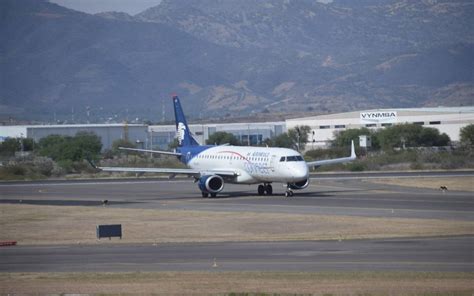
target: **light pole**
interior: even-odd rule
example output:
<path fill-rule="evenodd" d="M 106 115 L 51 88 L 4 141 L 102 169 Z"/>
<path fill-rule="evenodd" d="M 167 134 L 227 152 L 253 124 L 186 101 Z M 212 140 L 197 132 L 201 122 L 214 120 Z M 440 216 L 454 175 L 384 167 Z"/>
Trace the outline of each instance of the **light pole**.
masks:
<path fill-rule="evenodd" d="M 295 127 L 297 139 L 297 150 L 299 153 L 300 149 L 300 130 L 298 126 L 296 127 Z"/>

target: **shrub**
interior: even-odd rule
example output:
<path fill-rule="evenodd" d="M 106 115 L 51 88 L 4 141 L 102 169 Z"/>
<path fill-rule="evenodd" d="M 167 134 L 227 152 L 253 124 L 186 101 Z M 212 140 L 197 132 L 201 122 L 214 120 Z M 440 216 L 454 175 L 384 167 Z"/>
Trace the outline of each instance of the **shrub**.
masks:
<path fill-rule="evenodd" d="M 349 163 L 348 166 L 349 170 L 355 172 L 359 171 L 363 171 L 366 170 L 366 165 L 364 163 L 360 162 L 352 162 L 354 163 Z"/>
<path fill-rule="evenodd" d="M 65 161 L 80 161 L 86 158 L 97 159 L 100 153 L 102 145 L 99 137 L 93 133 L 85 132 L 78 132 L 74 137 L 55 135 L 51 135 L 41 139 L 39 142 L 39 151 L 40 155 L 49 157 L 56 161 L 64 162 Z"/>
<path fill-rule="evenodd" d="M 462 145 L 466 146 L 470 146 L 470 147 L 474 146 L 474 124 L 471 124 L 461 128 L 460 133 L 460 141 Z"/>

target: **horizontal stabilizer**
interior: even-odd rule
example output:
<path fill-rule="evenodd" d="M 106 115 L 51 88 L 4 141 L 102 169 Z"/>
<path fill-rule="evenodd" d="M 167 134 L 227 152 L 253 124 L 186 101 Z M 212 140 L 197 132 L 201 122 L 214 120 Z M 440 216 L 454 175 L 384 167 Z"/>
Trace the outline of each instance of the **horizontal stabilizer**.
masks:
<path fill-rule="evenodd" d="M 117 149 L 123 150 L 139 152 L 149 153 L 153 153 L 167 155 L 181 156 L 183 154 L 179 153 L 166 151 L 150 150 L 144 149 L 130 148 L 120 147 Z"/>
<path fill-rule="evenodd" d="M 182 169 L 176 168 L 178 169 L 170 168 L 147 168 L 127 167 L 98 167 L 98 170 L 99 169 L 106 172 L 123 172 L 146 173 L 158 173 L 171 174 L 178 175 L 176 174 L 193 175 L 199 175 L 200 171 L 199 170 L 191 169 Z"/>

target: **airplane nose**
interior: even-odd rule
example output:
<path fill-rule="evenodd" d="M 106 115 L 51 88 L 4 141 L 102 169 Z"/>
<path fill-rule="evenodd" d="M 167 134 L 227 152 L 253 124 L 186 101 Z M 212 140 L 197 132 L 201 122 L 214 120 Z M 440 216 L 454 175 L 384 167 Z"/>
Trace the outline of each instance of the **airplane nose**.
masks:
<path fill-rule="evenodd" d="M 304 164 L 299 164 L 294 166 L 291 171 L 292 175 L 292 176 L 295 180 L 296 181 L 301 181 L 307 179 L 309 175 L 309 171 L 307 166 L 305 162 Z"/>

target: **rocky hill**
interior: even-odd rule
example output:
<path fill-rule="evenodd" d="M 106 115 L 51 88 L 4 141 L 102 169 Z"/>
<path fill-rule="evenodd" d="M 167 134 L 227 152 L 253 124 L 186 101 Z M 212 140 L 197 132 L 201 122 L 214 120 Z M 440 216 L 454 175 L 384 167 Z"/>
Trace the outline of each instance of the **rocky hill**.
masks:
<path fill-rule="evenodd" d="M 0 115 L 49 120 L 80 118 L 83 122 L 88 111 L 90 121 L 131 119 L 138 118 L 160 121 L 163 105 L 166 114 L 170 113 L 169 94 L 174 91 L 181 96 L 187 112 L 196 117 L 231 117 L 273 112 L 333 112 L 380 107 L 405 107 L 443 105 L 474 105 L 474 2 L 467 0 L 366 0 L 360 1 L 338 0 L 325 4 L 310 0 L 199 0 L 168 0 L 135 16 L 113 12 L 90 15 L 70 10 L 48 2 L 36 0 L 5 0 L 0 2 L 0 56 Z"/>

